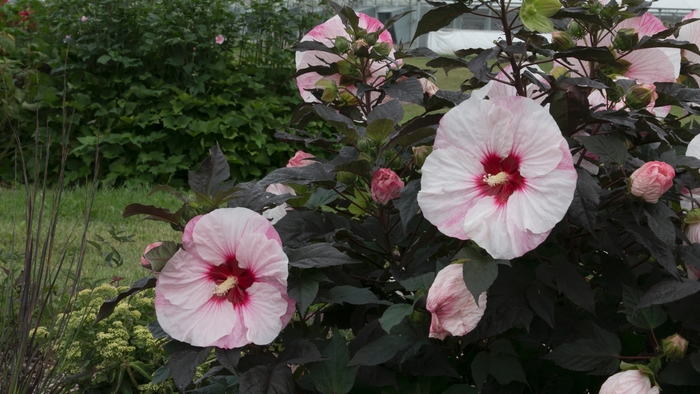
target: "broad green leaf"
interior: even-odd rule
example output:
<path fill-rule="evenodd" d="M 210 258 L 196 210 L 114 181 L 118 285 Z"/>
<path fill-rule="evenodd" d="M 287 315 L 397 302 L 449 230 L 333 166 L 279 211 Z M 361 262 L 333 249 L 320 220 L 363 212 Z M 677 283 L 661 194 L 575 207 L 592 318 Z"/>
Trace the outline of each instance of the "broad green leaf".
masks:
<path fill-rule="evenodd" d="M 359 366 L 347 366 L 350 359 L 348 350 L 344 340 L 337 330 L 334 330 L 332 338 L 322 353 L 328 359 L 324 361 L 307 364 L 306 367 L 309 371 L 317 390 L 324 394 L 346 394 L 352 389 Z"/>
<path fill-rule="evenodd" d="M 388 334 L 392 328 L 401 322 L 404 318 L 412 313 L 413 309 L 413 304 L 394 304 L 387 309 L 379 320 L 381 326 Z"/>
<path fill-rule="evenodd" d="M 470 247 L 463 247 L 455 256 L 455 262 L 459 262 L 463 263 L 463 275 L 466 286 L 472 294 L 477 303 L 480 294 L 488 290 L 495 280 L 498 275 L 498 264 L 510 266 L 510 262 L 506 260 L 497 260 L 488 255 L 485 256 Z"/>

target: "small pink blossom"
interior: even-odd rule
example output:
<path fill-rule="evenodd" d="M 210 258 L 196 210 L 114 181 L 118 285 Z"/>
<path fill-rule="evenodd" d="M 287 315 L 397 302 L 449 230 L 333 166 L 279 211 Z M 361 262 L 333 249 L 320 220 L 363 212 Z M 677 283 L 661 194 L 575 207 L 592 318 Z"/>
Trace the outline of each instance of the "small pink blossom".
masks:
<path fill-rule="evenodd" d="M 630 193 L 635 196 L 643 198 L 647 203 L 657 203 L 660 197 L 672 187 L 675 174 L 675 170 L 669 164 L 657 161 L 652 161 L 644 164 L 630 176 Z"/>
<path fill-rule="evenodd" d="M 216 44 L 220 45 L 224 43 L 226 39 L 223 35 L 217 35 L 215 39 Z"/>
<path fill-rule="evenodd" d="M 165 332 L 175 339 L 197 346 L 215 346 L 228 349 L 244 346 L 249 343 L 264 345 L 273 341 L 292 316 L 295 304 L 287 295 L 288 260 L 283 250 L 279 236 L 268 220 L 247 208 L 224 208 L 193 218 L 186 226 L 182 240 L 183 249 L 178 250 L 163 268 L 157 281 L 155 305 L 158 321 Z"/>
<path fill-rule="evenodd" d="M 156 242 L 148 245 L 145 249 L 141 257 L 141 262 L 142 266 L 143 266 L 150 269 L 151 265 L 149 261 L 145 257 L 148 252 L 155 248 L 160 246 L 163 242 Z"/>
<path fill-rule="evenodd" d="M 466 286 L 462 274 L 463 268 L 462 264 L 450 264 L 439 272 L 429 290 L 426 301 L 426 308 L 432 315 L 429 337 L 443 339 L 449 335 L 458 336 L 465 335 L 473 330 L 481 319 L 486 308 L 487 298 L 486 292 L 481 293 L 477 304 L 473 296 Z"/>
<path fill-rule="evenodd" d="M 381 168 L 374 173 L 371 183 L 371 194 L 374 201 L 381 205 L 386 205 L 391 200 L 400 197 L 401 191 L 404 187 L 404 183 L 393 170 L 386 168 Z"/>
<path fill-rule="evenodd" d="M 419 81 L 421 85 L 424 93 L 431 97 L 436 93 L 439 89 L 436 84 L 431 81 L 430 79 L 426 78 L 418 78 L 418 83 Z"/>
<path fill-rule="evenodd" d="M 65 43 L 66 43 L 72 38 L 71 35 L 66 35 L 64 40 L 62 41 Z"/>
<path fill-rule="evenodd" d="M 598 394 L 658 394 L 660 390 L 658 386 L 653 386 L 648 376 L 638 370 L 630 370 L 617 373 L 609 377 L 603 384 Z"/>
<path fill-rule="evenodd" d="M 298 150 L 295 154 L 289 161 L 286 167 L 300 167 L 310 165 L 316 161 L 310 160 L 316 157 L 311 154 Z"/>
<path fill-rule="evenodd" d="M 81 22 L 85 22 L 89 19 L 88 18 L 87 16 L 83 16 L 80 18 Z"/>
<path fill-rule="evenodd" d="M 473 97 L 463 102 L 444 115 L 437 129 L 433 151 L 427 158 L 422 168 L 421 190 L 417 199 L 424 216 L 444 234 L 463 240 L 472 239 L 495 258 L 510 259 L 521 256 L 544 242 L 554 226 L 564 217 L 573 199 L 577 178 L 568 144 L 549 112 L 531 99 L 517 96 L 503 96 L 485 100 Z"/>

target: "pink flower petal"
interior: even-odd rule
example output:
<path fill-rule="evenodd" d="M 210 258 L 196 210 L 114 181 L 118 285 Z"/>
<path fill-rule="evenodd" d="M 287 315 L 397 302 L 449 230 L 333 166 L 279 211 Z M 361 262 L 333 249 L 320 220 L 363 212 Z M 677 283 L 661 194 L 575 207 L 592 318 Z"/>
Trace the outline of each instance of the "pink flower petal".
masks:
<path fill-rule="evenodd" d="M 286 283 L 288 272 L 288 259 L 281 246 L 274 240 L 267 239 L 265 235 L 258 233 L 249 233 L 242 236 L 237 250 L 236 258 L 240 268 L 247 269 L 257 278 L 265 277 L 277 280 L 281 283 Z"/>
<path fill-rule="evenodd" d="M 686 156 L 694 157 L 695 158 L 700 159 L 700 135 L 698 135 L 693 138 L 688 145 L 686 153 Z"/>
<path fill-rule="evenodd" d="M 700 22 L 697 21 L 683 26 L 679 29 L 678 40 L 687 41 L 700 46 Z M 700 63 L 700 56 L 691 52 L 683 50 L 683 54 L 690 63 Z M 694 10 L 684 17 L 683 20 L 700 18 L 700 10 Z"/>
<path fill-rule="evenodd" d="M 246 336 L 248 341 L 259 345 L 264 345 L 272 342 L 282 329 L 282 324 L 280 316 L 284 315 L 287 310 L 288 304 L 275 287 L 266 283 L 256 282 L 245 291 L 248 297 L 245 303 L 237 307 L 238 311 L 245 325 L 248 329 Z"/>
<path fill-rule="evenodd" d="M 630 67 L 624 75 L 626 78 L 635 79 L 639 83 L 671 82 L 675 82 L 679 75 L 680 71 L 680 50 L 671 48 L 648 48 L 633 51 L 623 57 L 624 60 L 631 63 Z"/>
<path fill-rule="evenodd" d="M 212 265 L 207 262 L 201 260 L 195 255 L 184 250 L 180 249 L 172 257 L 164 267 L 160 273 L 158 281 L 161 294 L 172 304 L 182 308 L 189 309 L 198 308 L 210 300 L 212 296 L 215 283 L 210 279 L 209 275 Z"/>

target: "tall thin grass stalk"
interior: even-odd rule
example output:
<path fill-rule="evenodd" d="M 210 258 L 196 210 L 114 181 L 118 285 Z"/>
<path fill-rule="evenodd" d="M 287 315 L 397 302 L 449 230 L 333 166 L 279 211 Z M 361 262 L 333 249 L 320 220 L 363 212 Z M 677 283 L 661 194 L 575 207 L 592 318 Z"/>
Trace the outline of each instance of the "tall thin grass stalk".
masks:
<path fill-rule="evenodd" d="M 62 391 L 67 385 L 62 376 L 57 376 L 60 364 L 65 355 L 65 348 L 57 345 L 66 340 L 68 322 L 78 290 L 87 241 L 88 225 L 96 188 L 96 178 L 93 178 L 92 189 L 85 199 L 86 210 L 83 218 L 77 218 L 64 244 L 56 246 L 55 241 L 62 196 L 69 137 L 72 124 L 72 113 L 69 117 L 66 102 L 66 82 L 64 77 L 64 86 L 61 140 L 56 144 L 52 142 L 49 124 L 45 128 L 45 143 L 41 142 L 39 110 L 36 111 L 36 125 L 34 137 L 34 169 L 31 175 L 20 136 L 19 118 L 7 122 L 13 133 L 20 178 L 21 187 L 13 186 L 13 193 L 22 188 L 26 198 L 25 213 L 24 248 L 15 248 L 15 237 L 18 224 L 14 224 L 12 246 L 9 252 L 0 255 L 0 282 L 4 282 L 0 299 L 0 392 L 5 394 L 54 393 Z M 50 150 L 60 145 L 61 155 L 58 181 L 52 185 L 48 184 Z M 96 164 L 99 152 L 96 148 Z"/>

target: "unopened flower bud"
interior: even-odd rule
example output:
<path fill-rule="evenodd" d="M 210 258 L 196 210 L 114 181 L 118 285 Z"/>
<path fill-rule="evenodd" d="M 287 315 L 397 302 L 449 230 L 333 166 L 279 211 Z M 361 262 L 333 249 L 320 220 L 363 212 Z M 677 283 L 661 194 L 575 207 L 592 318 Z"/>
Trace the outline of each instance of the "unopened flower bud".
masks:
<path fill-rule="evenodd" d="M 619 51 L 623 51 L 624 52 L 632 50 L 638 43 L 639 37 L 635 29 L 631 28 L 621 28 L 617 33 L 616 37 L 613 41 L 613 48 Z"/>
<path fill-rule="evenodd" d="M 563 50 L 571 48 L 577 45 L 576 44 L 570 33 L 565 31 L 554 31 L 550 34 L 552 34 L 552 42 L 554 45 L 555 49 L 559 50 Z"/>
<path fill-rule="evenodd" d="M 362 152 L 368 152 L 372 149 L 373 145 L 373 144 L 372 140 L 366 137 L 360 137 L 357 142 L 357 148 Z"/>
<path fill-rule="evenodd" d="M 388 42 L 378 42 L 373 48 L 376 52 L 380 54 L 380 55 L 387 56 L 390 54 L 392 47 L 390 43 Z"/>
<path fill-rule="evenodd" d="M 378 33 L 374 32 L 370 33 L 369 33 L 365 36 L 367 44 L 369 44 L 369 46 L 374 46 L 377 42 L 379 37 Z"/>
<path fill-rule="evenodd" d="M 608 378 L 603 384 L 600 389 L 599 394 L 628 394 L 630 393 L 659 394 L 659 388 L 653 385 L 649 377 L 644 373 L 637 369 L 631 369 L 623 372 L 616 373 Z"/>
<path fill-rule="evenodd" d="M 381 168 L 374 173 L 371 183 L 371 194 L 374 201 L 380 205 L 385 205 L 390 201 L 401 196 L 401 191 L 404 187 L 404 183 L 395 172 L 387 168 Z"/>
<path fill-rule="evenodd" d="M 357 98 L 351 93 L 347 91 L 341 91 L 338 97 L 339 102 L 339 106 L 354 106 L 358 105 L 359 102 Z"/>
<path fill-rule="evenodd" d="M 368 49 L 370 45 L 368 43 L 365 39 L 360 38 L 353 42 L 352 47 L 353 52 L 358 52 L 362 50 L 363 49 Z"/>
<path fill-rule="evenodd" d="M 350 184 L 354 183 L 357 179 L 358 178 L 356 174 L 350 172 L 342 171 L 338 171 L 336 174 L 336 179 L 340 182 L 344 184 Z"/>
<path fill-rule="evenodd" d="M 629 181 L 630 187 L 630 193 L 635 196 L 643 198 L 647 203 L 657 203 L 659 199 L 664 193 L 670 189 L 673 184 L 673 179 L 675 175 L 675 171 L 673 167 L 666 163 L 657 161 L 652 161 L 646 163 L 632 174 Z"/>
<path fill-rule="evenodd" d="M 666 338 L 661 341 L 663 354 L 669 359 L 678 359 L 684 356 L 688 346 L 688 341 L 684 338 L 677 334 L 674 334 Z"/>
<path fill-rule="evenodd" d="M 654 106 L 655 101 L 658 97 L 656 90 L 656 86 L 653 84 L 648 84 L 641 84 L 630 87 L 625 96 L 625 101 L 628 107 L 632 109 L 642 109 L 650 106 Z"/>
<path fill-rule="evenodd" d="M 433 148 L 429 146 L 418 146 L 418 147 L 412 147 L 413 153 L 414 164 L 418 167 L 422 167 L 428 155 L 432 152 Z"/>
<path fill-rule="evenodd" d="M 340 36 L 335 38 L 334 46 L 338 54 L 343 54 L 347 52 L 350 46 L 349 40 L 342 36 Z"/>
<path fill-rule="evenodd" d="M 577 22 L 576 21 L 572 21 L 569 25 L 568 30 L 569 34 L 574 38 L 575 38 L 579 39 L 584 37 L 586 33 L 586 30 Z"/>

